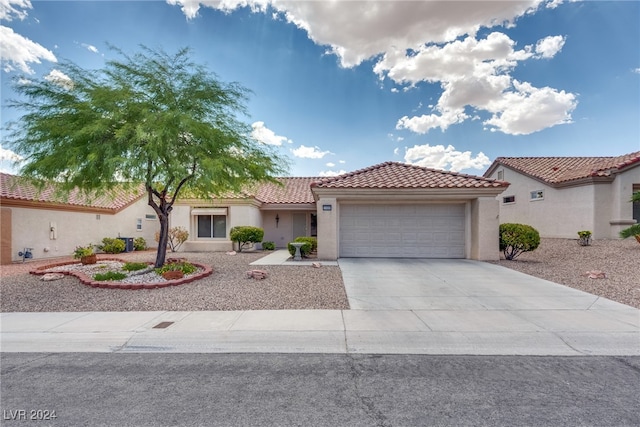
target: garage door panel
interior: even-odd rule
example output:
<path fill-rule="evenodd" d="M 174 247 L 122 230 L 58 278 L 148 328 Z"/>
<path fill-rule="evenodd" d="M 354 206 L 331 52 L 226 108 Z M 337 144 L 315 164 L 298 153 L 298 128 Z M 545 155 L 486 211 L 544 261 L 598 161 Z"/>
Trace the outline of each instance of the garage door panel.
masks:
<path fill-rule="evenodd" d="M 340 205 L 340 257 L 403 257 L 426 258 L 465 258 L 465 204 L 452 204 L 448 205 L 436 204 L 418 204 L 414 205 Z"/>

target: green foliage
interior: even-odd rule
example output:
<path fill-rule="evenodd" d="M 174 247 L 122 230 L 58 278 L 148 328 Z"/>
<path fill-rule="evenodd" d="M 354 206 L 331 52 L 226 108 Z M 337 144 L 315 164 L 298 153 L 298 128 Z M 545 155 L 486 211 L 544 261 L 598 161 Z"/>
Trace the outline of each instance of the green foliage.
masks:
<path fill-rule="evenodd" d="M 317 239 L 314 237 L 309 237 L 302 236 L 295 238 L 293 242 L 301 242 L 305 244 L 300 247 L 300 252 L 302 257 L 307 257 L 313 251 L 317 249 Z M 295 256 L 295 247 L 289 242 L 287 247 L 289 252 L 291 256 Z"/>
<path fill-rule="evenodd" d="M 167 242 L 172 252 L 177 252 L 178 249 L 184 242 L 188 240 L 189 234 L 187 230 L 184 227 L 178 226 L 169 229 L 167 235 Z M 155 239 L 158 243 L 160 239 L 160 232 L 155 232 Z"/>
<path fill-rule="evenodd" d="M 275 250 L 275 243 L 271 241 L 265 241 L 263 242 L 262 243 L 262 249 L 264 250 L 268 250 L 270 251 Z"/>
<path fill-rule="evenodd" d="M 627 228 L 622 230 L 619 232 L 619 236 L 624 239 L 631 237 L 634 237 L 640 235 L 640 223 L 637 223 Z"/>
<path fill-rule="evenodd" d="M 118 281 L 123 279 L 127 277 L 127 275 L 123 273 L 119 272 L 110 271 L 103 273 L 98 273 L 94 275 L 94 280 L 99 281 Z"/>
<path fill-rule="evenodd" d="M 578 243 L 582 246 L 589 246 L 591 240 L 592 232 L 588 230 L 583 230 L 585 231 L 578 231 L 577 233 L 579 237 Z"/>
<path fill-rule="evenodd" d="M 80 259 L 80 258 L 92 255 L 95 253 L 94 249 L 94 245 L 90 244 L 86 246 L 77 246 L 74 251 L 73 256 L 74 259 Z"/>
<path fill-rule="evenodd" d="M 169 218 L 173 205 L 183 192 L 191 197 L 212 197 L 223 193 L 238 192 L 256 181 L 276 181 L 274 177 L 286 174 L 287 162 L 272 146 L 260 143 L 251 137 L 251 126 L 238 117 L 245 116 L 249 90 L 237 83 L 222 83 L 212 72 L 192 60 L 190 49 L 184 48 L 172 54 L 143 47 L 140 52 L 129 55 L 113 47 L 116 58 L 107 58 L 104 69 L 88 70 L 70 62 L 55 63 L 55 68 L 70 79 L 31 79 L 25 85 L 23 77 L 16 78 L 13 86 L 18 96 L 7 105 L 22 115 L 7 126 L 9 131 L 2 143 L 26 159 L 19 172 L 22 176 L 42 182 L 57 181 L 62 191 L 69 192 L 75 189 L 88 193 L 103 193 L 123 184 L 136 189 L 144 186 L 150 205 L 158 216 L 161 231 L 155 265 L 159 268 L 165 261 Z"/>
<path fill-rule="evenodd" d="M 139 251 L 143 251 L 147 249 L 147 244 L 145 239 L 141 237 L 137 237 L 139 238 L 135 238 L 133 243 L 134 249 L 134 250 Z"/>
<path fill-rule="evenodd" d="M 138 263 L 134 262 L 128 262 L 123 265 L 122 269 L 126 271 L 138 271 L 146 268 L 150 266 L 149 265 L 145 263 L 139 262 Z"/>
<path fill-rule="evenodd" d="M 505 223 L 499 225 L 499 246 L 504 255 L 506 260 L 513 260 L 522 253 L 535 250 L 539 246 L 540 242 L 539 232 L 534 228 L 528 225 L 511 223 Z"/>
<path fill-rule="evenodd" d="M 106 253 L 113 254 L 120 253 L 124 251 L 126 246 L 125 241 L 115 238 L 110 238 L 106 237 L 102 239 L 102 245 L 98 245 L 98 249 Z"/>
<path fill-rule="evenodd" d="M 255 243 L 261 242 L 264 236 L 264 231 L 262 228 L 250 226 L 235 226 L 230 231 L 230 240 L 234 242 L 238 243 L 238 251 L 241 252 L 243 248 L 252 246 Z"/>
<path fill-rule="evenodd" d="M 640 202 L 640 191 L 637 191 L 632 194 L 632 196 L 630 202 L 634 203 L 636 202 Z"/>
<path fill-rule="evenodd" d="M 196 272 L 198 268 L 194 265 L 188 262 L 171 262 L 173 263 L 168 263 L 159 268 L 155 269 L 156 273 L 160 275 L 168 271 L 182 271 L 183 274 L 186 275 Z"/>

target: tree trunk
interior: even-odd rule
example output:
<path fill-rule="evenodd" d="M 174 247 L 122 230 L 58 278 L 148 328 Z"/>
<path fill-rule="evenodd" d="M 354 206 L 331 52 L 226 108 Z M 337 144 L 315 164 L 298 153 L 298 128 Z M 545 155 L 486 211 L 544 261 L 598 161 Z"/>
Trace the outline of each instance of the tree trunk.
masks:
<path fill-rule="evenodd" d="M 159 268 L 163 266 L 165 262 L 166 255 L 166 251 L 168 240 L 168 231 L 169 227 L 168 220 L 168 214 L 164 213 L 158 213 L 158 217 L 160 222 L 160 228 L 158 245 L 156 259 L 154 268 Z"/>

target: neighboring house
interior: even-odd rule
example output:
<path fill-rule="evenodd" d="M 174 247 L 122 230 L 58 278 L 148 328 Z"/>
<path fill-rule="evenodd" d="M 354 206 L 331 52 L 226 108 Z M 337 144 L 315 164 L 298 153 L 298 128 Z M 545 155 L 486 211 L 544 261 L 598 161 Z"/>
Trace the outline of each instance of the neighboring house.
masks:
<path fill-rule="evenodd" d="M 336 177 L 279 178 L 281 185 L 263 184 L 244 194 L 209 200 L 181 200 L 174 206 L 169 225 L 185 227 L 191 235 L 181 250 L 193 251 L 232 250 L 232 245 L 228 238 L 230 228 L 240 225 L 250 225 L 265 228 L 264 241 L 272 241 L 281 248 L 298 236 L 318 236 L 318 258 L 332 260 L 342 257 L 393 257 L 498 259 L 498 204 L 495 197 L 507 187 L 508 183 L 479 177 L 430 169 L 394 162 L 388 162 Z"/>
<path fill-rule="evenodd" d="M 595 238 L 617 238 L 620 230 L 640 221 L 640 206 L 629 202 L 633 192 L 640 191 L 640 151 L 616 157 L 498 157 L 485 173 L 484 177 L 508 181 L 511 185 L 498 197 L 501 223 L 522 223 L 530 225 L 537 229 L 543 237 L 568 238 L 577 238 L 577 231 L 590 230 Z"/>
<path fill-rule="evenodd" d="M 280 249 L 297 236 L 316 236 L 318 240 L 318 259 L 332 260 L 342 257 L 463 258 L 485 260 L 498 260 L 498 203 L 496 198 L 509 184 L 503 181 L 419 167 L 395 162 L 387 162 L 336 177 L 304 177 L 278 178 L 279 183 L 258 184 L 252 190 L 213 199 L 181 199 L 174 204 L 170 219 L 170 227 L 182 226 L 189 231 L 189 238 L 179 250 L 200 252 L 211 251 L 231 251 L 234 247 L 228 236 L 232 227 L 248 225 L 264 228 L 264 241 L 272 241 Z M 103 199 L 87 203 L 73 194 L 66 203 L 55 202 L 48 194 L 35 195 L 32 189 L 8 186 L 11 176 L 3 175 L 2 188 L 2 208 L 3 238 L 6 223 L 12 234 L 9 252 L 13 261 L 18 259 L 17 252 L 31 246 L 35 258 L 69 255 L 76 245 L 99 242 L 104 237 L 144 237 L 150 244 L 159 224 L 145 197 L 122 194 L 115 199 Z"/>
<path fill-rule="evenodd" d="M 33 259 L 51 258 L 71 255 L 76 246 L 101 243 L 103 237 L 143 237 L 151 247 L 155 245 L 154 236 L 159 227 L 159 223 L 153 209 L 147 205 L 146 193 L 143 188 L 136 194 L 120 189 L 110 196 L 105 194 L 94 198 L 89 198 L 75 191 L 63 200 L 55 194 L 55 185 L 47 185 L 42 191 L 20 180 L 16 176 L 2 173 L 0 177 L 0 215 L 1 263 L 6 264 L 23 259 L 18 253 L 30 247 Z"/>

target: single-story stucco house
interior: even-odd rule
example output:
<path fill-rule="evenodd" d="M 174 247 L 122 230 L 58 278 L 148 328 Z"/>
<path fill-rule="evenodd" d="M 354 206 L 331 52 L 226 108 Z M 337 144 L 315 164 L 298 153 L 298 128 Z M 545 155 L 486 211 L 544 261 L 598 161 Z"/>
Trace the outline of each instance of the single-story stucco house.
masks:
<path fill-rule="evenodd" d="M 126 237 L 130 238 L 143 237 L 150 245 L 154 244 L 155 231 L 159 228 L 157 218 L 152 208 L 147 205 L 147 198 L 142 188 L 137 192 L 119 190 L 113 194 L 90 198 L 74 191 L 63 201 L 55 193 L 55 186 L 49 185 L 41 190 L 18 179 L 13 175 L 0 173 L 0 255 L 2 265 L 23 259 L 18 253 L 30 248 L 33 259 L 51 258 L 71 255 L 76 246 L 101 243 L 104 237 Z"/>
<path fill-rule="evenodd" d="M 299 236 L 317 236 L 319 259 L 334 260 L 340 257 L 403 257 L 426 258 L 464 258 L 489 260 L 498 259 L 498 204 L 495 197 L 508 186 L 506 182 L 392 162 L 387 162 L 335 177 L 280 178 L 281 187 L 275 184 L 263 184 L 245 194 L 212 200 L 182 200 L 174 206 L 171 218 L 171 226 L 181 226 L 189 230 L 191 238 L 183 245 L 184 251 L 228 250 L 232 248 L 227 236 L 230 228 L 237 225 L 252 225 L 265 229 L 264 241 L 273 241 L 277 247 L 286 247 L 287 243 Z"/>
<path fill-rule="evenodd" d="M 340 257 L 385 257 L 498 259 L 498 202 L 495 198 L 510 185 L 503 181 L 421 167 L 395 162 L 387 162 L 335 177 L 300 177 L 278 178 L 280 185 L 273 183 L 260 184 L 242 193 L 214 199 L 181 199 L 174 205 L 170 220 L 170 227 L 182 226 L 189 231 L 189 238 L 180 249 L 184 251 L 228 251 L 234 248 L 228 236 L 233 226 L 249 225 L 264 228 L 264 241 L 271 241 L 281 249 L 297 236 L 314 236 L 318 238 L 318 259 L 334 260 Z M 79 203 L 72 197 L 65 203 L 53 202 L 50 197 L 36 198 L 32 190 L 7 187 L 12 176 L 3 174 L 2 191 L 2 228 L 11 231 L 8 239 L 3 231 L 3 260 L 7 251 L 15 262 L 18 258 L 17 252 L 24 247 L 32 247 L 36 258 L 69 255 L 78 244 L 97 243 L 104 237 L 144 237 L 150 245 L 156 244 L 153 237 L 158 228 L 157 218 L 143 196 L 123 195 L 112 201 L 107 200 Z"/>
<path fill-rule="evenodd" d="M 640 221 L 640 203 L 629 203 L 633 192 L 640 191 L 640 151 L 616 157 L 498 157 L 483 175 L 487 178 L 509 181 L 510 185 L 498 196 L 501 223 L 515 222 L 531 225 L 539 231 L 542 237 L 563 238 L 578 238 L 577 231 L 587 230 L 592 232 L 595 239 L 617 238 L 620 230 Z"/>

